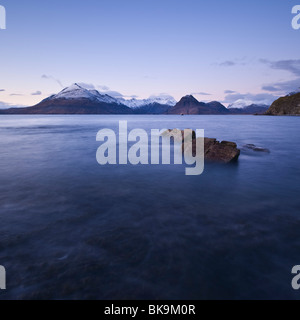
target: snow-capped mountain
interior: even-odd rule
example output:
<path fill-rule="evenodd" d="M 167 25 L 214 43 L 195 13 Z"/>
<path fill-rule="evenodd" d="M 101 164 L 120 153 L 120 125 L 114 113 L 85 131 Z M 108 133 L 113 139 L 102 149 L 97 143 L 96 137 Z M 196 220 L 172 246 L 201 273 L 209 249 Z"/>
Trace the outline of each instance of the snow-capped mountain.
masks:
<path fill-rule="evenodd" d="M 55 95 L 53 95 L 46 99 L 47 100 L 67 99 L 67 100 L 88 99 L 93 101 L 97 101 L 107 103 L 112 103 L 121 104 L 118 100 L 108 95 L 104 94 L 100 94 L 100 92 L 96 90 L 89 90 L 82 87 L 76 83 L 75 83 L 70 86 L 62 90 L 62 91 Z"/>
<path fill-rule="evenodd" d="M 164 95 L 162 96 L 152 96 L 147 99 L 133 99 L 127 100 L 123 98 L 116 99 L 119 101 L 119 102 L 131 108 L 138 108 L 155 104 L 157 104 L 169 106 L 173 106 L 177 103 L 175 99 L 171 96 Z"/>
<path fill-rule="evenodd" d="M 64 89 L 60 92 L 49 97 L 43 100 L 35 106 L 17 109 L 15 108 L 6 110 L 6 114 L 163 114 L 168 110 L 175 101 L 172 97 L 165 95 L 161 97 L 150 97 L 149 99 L 141 100 L 134 99 L 128 100 L 113 97 L 104 93 L 101 93 L 95 89 L 91 90 L 84 88 L 76 83 Z"/>
<path fill-rule="evenodd" d="M 147 99 L 133 99 L 127 100 L 123 98 L 115 98 L 108 95 L 104 93 L 100 93 L 99 91 L 86 89 L 82 87 L 76 83 L 64 89 L 59 93 L 55 95 L 50 96 L 47 100 L 67 99 L 71 100 L 82 99 L 88 99 L 93 101 L 97 101 L 106 103 L 117 104 L 126 106 L 130 108 L 138 108 L 154 104 L 158 104 L 162 105 L 173 106 L 177 103 L 175 99 L 171 96 L 167 95 L 156 96 L 152 96 Z"/>
<path fill-rule="evenodd" d="M 236 101 L 228 106 L 228 109 L 243 109 L 250 105 L 254 104 L 254 102 L 250 100 L 242 99 L 240 99 Z"/>
<path fill-rule="evenodd" d="M 169 106 L 175 106 L 177 102 L 176 101 L 172 96 L 164 95 L 160 96 L 152 96 L 147 99 L 141 99 L 143 100 L 136 99 L 132 99 L 128 100 L 121 98 L 123 99 L 118 99 L 121 103 L 131 108 L 138 108 L 144 106 L 152 105 L 153 104 L 157 104 Z"/>
<path fill-rule="evenodd" d="M 239 114 L 264 114 L 269 106 L 255 104 L 251 101 L 245 100 L 238 100 L 227 108 L 216 100 L 209 103 L 200 102 L 191 95 L 183 97 L 177 104 L 173 97 L 165 94 L 158 96 L 151 96 L 147 99 L 133 99 L 127 100 L 123 98 L 116 98 L 96 90 L 91 90 L 83 87 L 76 83 L 66 88 L 57 94 L 52 95 L 34 106 L 21 108 L 13 108 L 4 110 L 0 110 L 0 114 L 153 114 Z"/>

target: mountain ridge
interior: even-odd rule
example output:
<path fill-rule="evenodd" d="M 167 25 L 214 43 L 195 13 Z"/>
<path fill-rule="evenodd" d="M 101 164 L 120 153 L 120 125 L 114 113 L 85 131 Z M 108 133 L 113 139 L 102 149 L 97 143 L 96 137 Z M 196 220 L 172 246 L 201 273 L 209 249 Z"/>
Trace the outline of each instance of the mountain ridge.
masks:
<path fill-rule="evenodd" d="M 75 83 L 70 86 L 65 88 L 58 93 L 50 96 L 44 99 L 36 105 L 29 107 L 4 109 L 0 110 L 0 114 L 167 114 L 192 115 L 201 114 L 206 115 L 213 114 L 217 115 L 236 114 L 263 114 L 267 111 L 268 106 L 251 105 L 244 108 L 227 108 L 218 101 L 212 101 L 207 103 L 198 101 L 193 95 L 186 95 L 178 102 L 171 96 L 164 94 L 157 96 L 151 96 L 147 99 L 136 99 L 134 98 L 127 100 L 122 97 L 118 98 L 100 92 L 94 89 L 87 89 Z"/>

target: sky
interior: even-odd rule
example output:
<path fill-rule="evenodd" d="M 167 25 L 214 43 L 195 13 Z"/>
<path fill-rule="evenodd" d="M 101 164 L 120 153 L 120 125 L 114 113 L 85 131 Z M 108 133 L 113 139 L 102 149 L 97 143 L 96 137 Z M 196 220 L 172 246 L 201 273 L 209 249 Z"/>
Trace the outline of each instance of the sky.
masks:
<path fill-rule="evenodd" d="M 114 96 L 146 98 L 152 95 L 168 94 L 179 100 L 183 95 L 192 94 L 200 101 L 218 100 L 226 105 L 242 100 L 260 103 L 270 103 L 279 97 L 300 87 L 300 30 L 294 30 L 291 24 L 293 7 L 300 4 L 300 0 L 255 0 L 249 1 L 229 0 L 100 0 L 70 1 L 0 0 L 0 5 L 5 6 L 7 30 L 0 30 L 0 108 L 11 106 L 32 105 L 76 82 L 88 88 L 94 88 Z"/>

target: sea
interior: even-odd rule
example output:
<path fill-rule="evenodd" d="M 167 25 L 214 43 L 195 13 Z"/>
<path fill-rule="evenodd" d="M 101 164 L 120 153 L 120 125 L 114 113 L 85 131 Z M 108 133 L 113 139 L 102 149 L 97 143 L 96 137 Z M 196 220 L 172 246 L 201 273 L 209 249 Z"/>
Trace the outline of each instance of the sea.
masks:
<path fill-rule="evenodd" d="M 292 288 L 293 267 L 300 264 L 300 117 L 237 116 L 105 115 L 2 115 L 0 121 L 0 263 L 6 269 L 6 290 L 0 290 L 0 299 L 99 299 L 104 300 L 159 299 L 178 300 L 237 299 L 300 299 L 300 292 Z M 185 165 L 99 165 L 95 155 L 101 143 L 96 140 L 97 131 L 107 128 L 118 133 L 119 120 L 128 121 L 128 130 L 139 128 L 150 133 L 151 129 L 204 129 L 206 137 L 236 142 L 242 153 L 237 163 L 228 165 L 206 164 L 203 174 L 196 176 L 185 176 Z M 251 143 L 270 152 L 258 152 L 244 146 Z"/>

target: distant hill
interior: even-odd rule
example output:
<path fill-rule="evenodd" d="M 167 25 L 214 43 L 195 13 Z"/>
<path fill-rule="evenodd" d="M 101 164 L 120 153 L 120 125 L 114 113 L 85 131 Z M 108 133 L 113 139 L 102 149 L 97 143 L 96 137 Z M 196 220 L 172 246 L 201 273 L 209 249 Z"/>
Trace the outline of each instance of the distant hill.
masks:
<path fill-rule="evenodd" d="M 300 93 L 297 93 L 293 94 L 289 94 L 288 96 L 282 97 L 275 101 L 273 103 L 266 113 L 268 115 L 300 115 Z"/>
<path fill-rule="evenodd" d="M 269 108 L 269 106 L 265 105 L 259 105 L 254 104 L 241 108 L 230 108 L 228 109 L 231 115 L 232 114 L 245 114 L 243 115 L 249 114 L 247 115 L 255 114 L 259 114 L 261 115 L 266 113 L 266 112 Z"/>
<path fill-rule="evenodd" d="M 212 102 L 208 103 L 200 102 L 195 98 L 191 95 L 184 96 L 174 107 L 170 108 L 167 112 L 167 114 L 174 114 L 181 115 L 179 114 L 190 115 L 197 115 L 204 114 L 202 115 L 217 114 L 229 114 L 229 110 L 219 102 Z"/>

